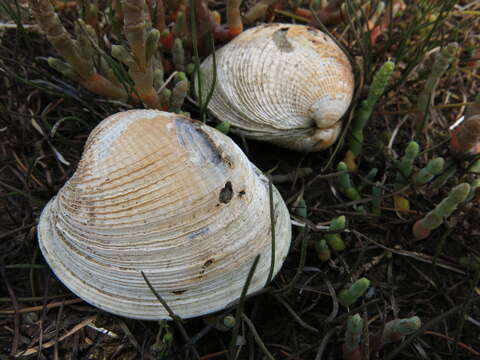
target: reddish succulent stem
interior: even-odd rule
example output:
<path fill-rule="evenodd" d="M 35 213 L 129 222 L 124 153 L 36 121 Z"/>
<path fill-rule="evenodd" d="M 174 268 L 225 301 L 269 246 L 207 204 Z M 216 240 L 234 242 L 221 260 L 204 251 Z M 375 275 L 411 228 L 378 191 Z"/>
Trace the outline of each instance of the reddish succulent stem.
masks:
<path fill-rule="evenodd" d="M 146 91 L 140 92 L 139 95 L 142 101 L 147 107 L 155 109 L 161 108 L 158 100 L 158 96 L 154 89 L 152 88 L 148 88 L 150 89 L 146 89 Z"/>
<path fill-rule="evenodd" d="M 430 235 L 431 231 L 423 226 L 420 219 L 414 225 L 412 230 L 413 232 L 414 237 L 418 240 L 421 240 L 426 238 Z"/>
<path fill-rule="evenodd" d="M 139 97 L 144 104 L 150 108 L 160 108 L 159 98 L 153 86 L 153 65 L 150 57 L 147 56 L 146 46 L 148 34 L 150 30 L 150 21 L 148 17 L 148 10 L 147 5 L 143 0 L 139 1 L 135 0 L 123 0 L 124 20 L 124 32 L 131 50 L 134 56 L 134 62 L 129 65 L 129 73 L 135 84 L 135 89 Z"/>
<path fill-rule="evenodd" d="M 51 4 L 48 0 L 30 0 L 29 4 L 42 30 L 46 33 L 48 39 L 62 57 L 68 62 L 72 69 L 79 78 L 80 83 L 89 90 L 97 94 L 109 97 L 115 99 L 119 99 L 123 100 L 127 98 L 126 92 L 101 75 L 97 73 L 90 59 L 82 58 L 79 53 L 77 42 L 73 40 L 60 21 Z"/>
<path fill-rule="evenodd" d="M 388 22 L 383 22 L 373 28 L 370 34 L 370 38 L 372 46 L 373 45 L 375 45 L 377 41 L 379 36 L 383 33 L 388 26 Z"/>
<path fill-rule="evenodd" d="M 93 71 L 88 78 L 83 78 L 79 81 L 81 85 L 93 93 L 111 98 L 111 99 L 126 100 L 127 96 L 124 90 L 115 86 L 107 79 L 101 75 Z"/>
<path fill-rule="evenodd" d="M 231 36 L 234 37 L 240 34 L 243 30 L 243 24 L 241 19 L 240 10 L 240 6 L 241 0 L 227 0 L 227 7 L 226 11 L 228 28 Z"/>
<path fill-rule="evenodd" d="M 212 33 L 215 39 L 219 40 L 222 42 L 227 42 L 231 40 L 239 34 L 234 31 L 233 32 L 229 29 L 228 29 L 224 26 L 216 24 L 212 29 Z"/>
<path fill-rule="evenodd" d="M 163 47 L 164 47 L 167 49 L 171 49 L 173 45 L 174 41 L 174 38 L 173 33 L 172 33 L 167 30 L 161 35 L 160 40 L 160 41 Z"/>
<path fill-rule="evenodd" d="M 346 349 L 345 345 L 343 345 L 342 350 L 343 355 L 342 359 L 345 360 L 362 360 L 362 354 L 360 348 L 358 348 L 350 352 L 349 353 Z"/>
<path fill-rule="evenodd" d="M 147 66 L 146 61 L 145 45 L 147 33 L 146 34 L 147 25 L 144 18 L 145 6 L 145 2 L 129 0 L 123 2 L 124 18 L 124 31 L 130 47 L 138 66 L 143 69 Z"/>

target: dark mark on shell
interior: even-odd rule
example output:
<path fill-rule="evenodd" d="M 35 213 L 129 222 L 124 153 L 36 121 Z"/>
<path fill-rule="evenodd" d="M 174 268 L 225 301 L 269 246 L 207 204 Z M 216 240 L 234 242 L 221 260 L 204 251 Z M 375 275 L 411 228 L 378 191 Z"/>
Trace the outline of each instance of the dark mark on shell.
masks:
<path fill-rule="evenodd" d="M 225 188 L 222 188 L 220 192 L 219 199 L 220 202 L 225 204 L 229 203 L 233 196 L 233 190 L 232 183 L 229 181 L 227 181 L 224 187 Z"/>
<path fill-rule="evenodd" d="M 206 261 L 202 267 L 204 270 L 210 266 L 212 263 L 213 265 L 214 260 L 212 259 L 210 259 Z"/>
<path fill-rule="evenodd" d="M 186 292 L 188 290 L 176 290 L 171 292 L 176 295 L 180 295 Z"/>
<path fill-rule="evenodd" d="M 202 268 L 197 278 L 200 280 L 203 278 L 204 274 L 208 267 L 214 263 L 214 259 L 208 259 L 202 266 Z"/>

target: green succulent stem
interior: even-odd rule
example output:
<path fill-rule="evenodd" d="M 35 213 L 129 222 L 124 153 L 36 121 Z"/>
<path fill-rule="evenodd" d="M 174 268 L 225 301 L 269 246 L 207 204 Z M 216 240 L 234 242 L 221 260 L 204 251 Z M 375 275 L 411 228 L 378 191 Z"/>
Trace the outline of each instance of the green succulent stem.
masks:
<path fill-rule="evenodd" d="M 297 203 L 295 207 L 295 214 L 299 216 L 305 218 L 307 217 L 307 206 L 303 196 L 299 198 Z"/>
<path fill-rule="evenodd" d="M 405 336 L 411 334 L 416 331 L 421 327 L 421 321 L 418 316 L 414 316 L 414 317 L 402 319 L 395 319 L 388 322 L 385 326 L 382 336 L 382 343 L 384 344 L 394 342 L 401 340 Z"/>
<path fill-rule="evenodd" d="M 422 169 L 412 177 L 412 181 L 414 185 L 420 186 L 425 184 L 431 181 L 434 177 L 438 175 L 443 171 L 445 162 L 443 158 L 439 157 L 429 161 L 429 163 Z"/>
<path fill-rule="evenodd" d="M 89 63 L 89 66 L 94 69 L 93 60 L 96 54 L 91 42 L 97 42 L 97 36 L 94 29 L 89 25 L 85 23 L 82 19 L 78 19 L 75 24 L 75 33 L 77 37 L 77 47 L 79 54 L 84 60 L 84 61 Z"/>
<path fill-rule="evenodd" d="M 349 149 L 356 159 L 361 154 L 364 140 L 363 130 L 371 116 L 375 105 L 380 97 L 383 93 L 395 67 L 394 61 L 386 61 L 380 68 L 374 76 L 373 80 L 366 99 L 362 101 L 360 108 L 355 114 L 352 125 L 352 132 L 349 141 Z"/>
<path fill-rule="evenodd" d="M 450 216 L 460 203 L 464 202 L 470 192 L 470 185 L 467 183 L 463 183 L 453 188 L 448 197 L 441 201 L 436 207 L 433 211 L 435 213 L 439 216 L 446 217 Z"/>
<path fill-rule="evenodd" d="M 325 262 L 329 260 L 331 256 L 331 251 L 327 244 L 326 240 L 324 239 L 318 240 L 320 241 L 315 242 L 315 247 L 317 255 L 320 260 L 320 261 Z"/>
<path fill-rule="evenodd" d="M 420 113 L 424 114 L 428 109 L 430 105 L 432 95 L 439 80 L 443 75 L 454 58 L 458 48 L 458 44 L 454 43 L 450 43 L 442 50 L 438 53 L 435 59 L 432 69 L 426 82 L 423 89 L 418 98 L 417 105 L 417 109 Z"/>
<path fill-rule="evenodd" d="M 51 67 L 62 74 L 63 75 L 69 78 L 77 81 L 79 80 L 79 76 L 75 73 L 70 65 L 57 58 L 49 57 L 47 60 L 50 67 Z"/>
<path fill-rule="evenodd" d="M 119 61 L 127 66 L 133 66 L 134 64 L 134 59 L 125 46 L 119 45 L 112 45 L 111 53 L 112 57 L 113 57 Z"/>
<path fill-rule="evenodd" d="M 184 52 L 183 43 L 181 39 L 177 38 L 174 42 L 172 50 L 172 56 L 175 67 L 178 71 L 185 71 L 185 56 Z"/>
<path fill-rule="evenodd" d="M 337 171 L 345 171 L 345 173 L 339 175 L 338 178 L 338 182 L 339 184 L 341 189 L 348 198 L 352 200 L 360 200 L 361 196 L 357 189 L 355 188 L 353 184 L 350 176 L 348 172 L 348 168 L 346 164 L 344 162 L 340 162 L 337 166 Z"/>
<path fill-rule="evenodd" d="M 479 158 L 472 163 L 468 169 L 469 172 L 476 173 L 479 175 L 480 175 L 480 158 Z"/>
<path fill-rule="evenodd" d="M 171 89 L 165 88 L 160 92 L 159 97 L 159 99 L 161 107 L 164 110 L 169 110 L 170 102 L 170 100 L 172 93 Z"/>
<path fill-rule="evenodd" d="M 418 239 L 423 239 L 429 236 L 431 231 L 437 228 L 443 223 L 445 218 L 449 217 L 458 206 L 461 203 L 465 201 L 470 193 L 471 186 L 467 183 L 462 183 L 453 188 L 450 192 L 448 196 L 444 199 L 431 211 L 423 218 L 419 220 L 414 224 L 413 231 L 414 236 Z"/>
<path fill-rule="evenodd" d="M 434 92 L 439 80 L 446 71 L 448 67 L 455 57 L 458 47 L 458 43 L 450 43 L 437 54 L 431 71 L 422 91 L 419 96 L 417 101 L 416 108 L 421 118 L 417 126 L 417 130 L 421 133 L 424 129 L 430 105 L 434 96 Z"/>
<path fill-rule="evenodd" d="M 467 202 L 473 200 L 475 197 L 478 191 L 479 190 L 476 190 L 480 188 L 480 178 L 475 178 L 470 184 L 470 191 L 468 196 L 466 200 Z"/>
<path fill-rule="evenodd" d="M 345 229 L 346 218 L 342 215 L 332 220 L 328 230 L 330 232 L 338 232 L 336 233 L 325 234 L 325 238 L 329 246 L 336 251 L 343 251 L 345 248 L 345 244 L 339 233 Z"/>
<path fill-rule="evenodd" d="M 153 85 L 156 91 L 158 92 L 158 91 L 164 84 L 164 71 L 162 65 L 161 67 L 161 63 L 160 62 L 158 66 L 156 66 L 153 76 Z"/>
<path fill-rule="evenodd" d="M 225 134 L 229 134 L 228 133 L 230 130 L 230 124 L 229 122 L 225 120 L 216 126 L 215 128 Z"/>
<path fill-rule="evenodd" d="M 173 89 L 171 94 L 169 111 L 178 113 L 182 106 L 187 95 L 189 88 L 189 83 L 184 73 L 180 72 L 176 74 L 177 81 Z"/>
<path fill-rule="evenodd" d="M 412 173 L 413 167 L 414 162 L 418 155 L 420 149 L 419 144 L 415 141 L 411 141 L 406 147 L 404 155 L 397 164 L 398 171 L 396 175 L 395 182 L 395 189 L 397 190 L 403 187 L 408 183 L 408 179 Z"/>
<path fill-rule="evenodd" d="M 361 278 L 352 284 L 348 289 L 344 289 L 339 293 L 338 298 L 339 303 L 344 306 L 347 307 L 351 305 L 357 301 L 361 296 L 363 296 L 366 291 L 370 285 L 370 281 L 366 278 Z"/>
<path fill-rule="evenodd" d="M 148 34 L 147 37 L 145 47 L 146 58 L 146 62 L 148 63 L 152 61 L 152 58 L 158 49 L 160 37 L 160 32 L 156 29 L 151 29 Z"/>
<path fill-rule="evenodd" d="M 380 187 L 380 183 L 377 182 L 375 186 L 372 187 L 372 195 L 373 199 L 371 203 L 372 205 L 372 211 L 375 215 L 379 215 L 381 214 L 382 188 Z"/>
<path fill-rule="evenodd" d="M 363 332 L 364 322 L 359 314 L 355 314 L 355 315 L 348 317 L 347 322 L 345 336 L 344 351 L 350 353 L 358 349 L 361 341 L 361 337 Z"/>

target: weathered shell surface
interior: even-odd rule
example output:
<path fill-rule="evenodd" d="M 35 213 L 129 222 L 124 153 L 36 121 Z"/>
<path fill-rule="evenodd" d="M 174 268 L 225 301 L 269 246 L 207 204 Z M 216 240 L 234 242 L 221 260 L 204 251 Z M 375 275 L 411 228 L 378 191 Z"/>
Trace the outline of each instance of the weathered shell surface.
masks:
<path fill-rule="evenodd" d="M 233 130 L 255 139 L 269 141 L 285 147 L 303 151 L 318 151 L 331 145 L 337 138 L 341 129 L 340 119 L 348 108 L 352 98 L 354 87 L 354 78 L 348 58 L 332 39 L 317 29 L 301 25 L 281 24 L 267 24 L 247 30 L 216 52 L 216 83 L 214 92 L 208 107 L 220 121 L 228 121 L 234 126 Z M 213 80 L 213 59 L 211 55 L 201 64 L 202 78 L 202 98 L 206 99 Z"/>
<path fill-rule="evenodd" d="M 112 115 L 99 124 L 88 138 L 82 158 L 73 176 L 43 210 L 39 225 L 39 242 L 45 258 L 59 279 L 76 294 L 88 302 L 106 311 L 131 318 L 148 319 L 168 318 L 168 314 L 148 288 L 139 271 L 144 271 L 153 286 L 177 315 L 185 318 L 197 316 L 219 310 L 238 299 L 255 256 L 261 253 L 261 258 L 249 289 L 250 293 L 264 287 L 270 267 L 271 245 L 268 181 L 229 138 L 212 128 L 179 115 L 151 110 L 135 110 Z M 275 274 L 279 271 L 288 251 L 291 235 L 289 212 L 276 189 L 274 193 L 276 232 Z"/>

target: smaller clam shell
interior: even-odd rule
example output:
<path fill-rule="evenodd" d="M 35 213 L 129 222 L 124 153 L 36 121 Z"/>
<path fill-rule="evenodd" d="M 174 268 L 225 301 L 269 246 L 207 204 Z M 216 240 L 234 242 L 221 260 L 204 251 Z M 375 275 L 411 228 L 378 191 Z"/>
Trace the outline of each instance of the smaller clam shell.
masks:
<path fill-rule="evenodd" d="M 91 304 L 112 313 L 127 317 L 152 320 L 168 318 L 168 314 L 147 286 L 140 272 L 144 271 L 152 285 L 177 315 L 183 318 L 194 317 L 220 310 L 239 298 L 252 262 L 258 253 L 261 257 L 249 289 L 249 294 L 265 286 L 271 263 L 270 203 L 267 179 L 246 157 L 231 139 L 211 127 L 176 114 L 150 110 L 135 110 L 112 115 L 99 124 L 88 138 L 82 158 L 75 173 L 43 210 L 38 227 L 38 238 L 43 255 L 59 279 L 73 292 Z M 291 234 L 289 213 L 278 192 L 273 189 L 276 242 L 274 274 L 278 272 L 288 252 Z"/>
<path fill-rule="evenodd" d="M 216 80 L 213 95 L 208 105 L 209 110 L 221 121 L 228 121 L 233 126 L 233 130 L 250 138 L 269 141 L 288 148 L 304 151 L 318 151 L 331 145 L 338 137 L 341 127 L 340 120 L 347 110 L 352 98 L 354 87 L 354 78 L 348 58 L 332 39 L 317 29 L 301 25 L 281 24 L 267 24 L 252 28 L 244 32 L 216 52 Z M 201 65 L 202 83 L 202 97 L 205 101 L 214 80 L 213 57 L 209 56 Z M 198 94 L 198 83 L 195 88 Z"/>

